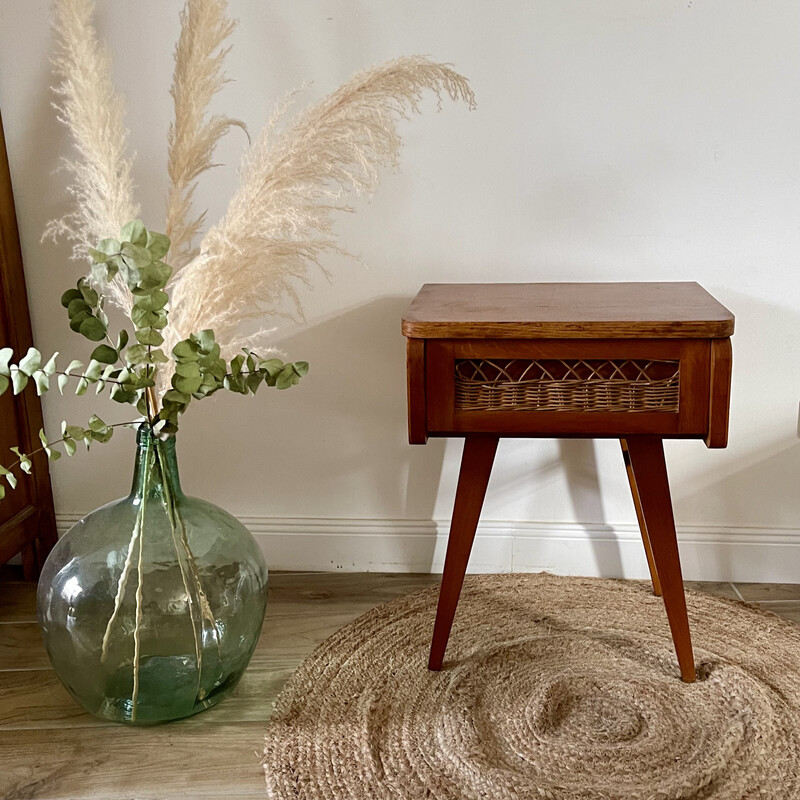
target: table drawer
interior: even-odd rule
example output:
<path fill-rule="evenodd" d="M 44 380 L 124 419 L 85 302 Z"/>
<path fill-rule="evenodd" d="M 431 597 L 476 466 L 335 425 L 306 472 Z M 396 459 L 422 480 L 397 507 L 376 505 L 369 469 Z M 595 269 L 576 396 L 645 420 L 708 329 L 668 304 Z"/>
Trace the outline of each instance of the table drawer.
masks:
<path fill-rule="evenodd" d="M 622 434 L 646 433 L 679 436 L 704 436 L 708 430 L 711 381 L 711 339 L 519 340 L 438 340 L 425 341 L 425 411 L 427 432 L 436 435 L 482 432 L 509 435 L 563 435 L 618 436 Z"/>

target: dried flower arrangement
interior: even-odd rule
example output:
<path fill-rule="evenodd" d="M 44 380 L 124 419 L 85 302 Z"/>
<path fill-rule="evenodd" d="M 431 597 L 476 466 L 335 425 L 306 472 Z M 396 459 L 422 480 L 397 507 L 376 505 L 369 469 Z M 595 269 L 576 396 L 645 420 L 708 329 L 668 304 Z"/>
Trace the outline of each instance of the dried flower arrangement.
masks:
<path fill-rule="evenodd" d="M 332 225 L 334 211 L 352 211 L 340 198 L 347 193 L 370 193 L 377 187 L 380 167 L 396 165 L 401 144 L 396 122 L 418 111 L 424 90 L 476 105 L 468 81 L 449 66 L 418 56 L 398 59 L 360 73 L 282 128 L 285 103 L 251 144 L 241 168 L 240 183 L 222 219 L 200 237 L 205 215 L 192 216 L 192 202 L 198 178 L 211 167 L 216 142 L 233 126 L 244 128 L 242 121 L 208 113 L 210 101 L 224 83 L 223 61 L 235 23 L 226 16 L 226 0 L 186 0 L 171 87 L 175 116 L 168 135 L 168 189 L 165 235 L 146 229 L 134 198 L 123 101 L 112 85 L 110 53 L 99 41 L 93 24 L 94 0 L 55 0 L 57 111 L 74 138 L 78 156 L 65 162 L 76 210 L 50 224 L 47 234 L 72 241 L 75 259 L 91 258 L 91 273 L 61 297 L 73 329 L 97 344 L 86 367 L 76 359 L 63 371 L 33 348 L 15 364 L 10 348 L 0 348 L 0 391 L 22 392 L 30 378 L 41 395 L 54 375 L 62 393 L 71 378 L 77 379 L 76 394 L 84 394 L 90 385 L 109 390 L 112 399 L 135 406 L 143 418 L 123 425 L 147 424 L 161 438 L 174 434 L 189 404 L 223 389 L 253 395 L 262 383 L 284 389 L 296 384 L 309 368 L 305 362 L 285 363 L 270 352 L 264 357 L 250 350 L 263 334 L 243 335 L 242 324 L 251 319 L 283 314 L 286 300 L 301 314 L 296 285 L 309 282 L 308 271 L 326 252 L 339 251 Z M 77 443 L 107 442 L 115 429 L 93 414 L 87 427 L 62 424 L 62 438 L 52 442 L 40 431 L 44 451 L 55 460 L 59 443 L 72 456 Z M 111 338 L 104 303 L 120 306 L 132 324 L 134 343 L 126 329 Z M 10 486 L 17 485 L 13 467 L 30 473 L 31 457 L 14 449 L 19 460 L 0 471 Z"/>

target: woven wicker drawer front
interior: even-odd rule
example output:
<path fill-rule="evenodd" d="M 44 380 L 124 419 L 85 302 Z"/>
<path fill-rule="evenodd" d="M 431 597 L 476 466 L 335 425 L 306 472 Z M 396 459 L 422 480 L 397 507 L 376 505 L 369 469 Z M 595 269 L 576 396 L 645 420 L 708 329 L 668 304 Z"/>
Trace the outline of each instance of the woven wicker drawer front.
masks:
<path fill-rule="evenodd" d="M 680 361 L 673 360 L 621 359 L 617 360 L 595 359 L 455 359 L 455 409 L 461 411 L 629 412 L 651 412 L 678 413 L 680 389 Z"/>

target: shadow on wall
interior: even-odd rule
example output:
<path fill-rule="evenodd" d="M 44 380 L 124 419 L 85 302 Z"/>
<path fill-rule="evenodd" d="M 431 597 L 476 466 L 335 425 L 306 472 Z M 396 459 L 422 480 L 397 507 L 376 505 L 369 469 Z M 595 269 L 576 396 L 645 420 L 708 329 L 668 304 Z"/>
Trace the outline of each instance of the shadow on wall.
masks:
<path fill-rule="evenodd" d="M 680 519 L 730 519 L 734 521 L 724 527 L 752 527 L 757 531 L 762 528 L 766 534 L 770 528 L 800 529 L 800 441 L 788 444 L 783 440 L 761 450 L 752 452 L 725 467 L 724 474 L 707 473 L 704 479 L 693 482 L 694 490 L 672 497 L 676 515 Z M 749 523 L 755 503 L 763 510 L 760 524 Z M 745 520 L 738 524 L 734 520 Z"/>
<path fill-rule="evenodd" d="M 407 441 L 405 340 L 400 331 L 400 321 L 411 297 L 382 297 L 302 329 L 280 340 L 280 347 L 291 354 L 301 354 L 313 362 L 313 379 L 326 388 L 325 393 L 309 392 L 305 397 L 304 417 L 325 420 L 337 447 L 320 447 L 308 469 L 304 469 L 304 479 L 322 495 L 355 480 L 361 491 L 372 495 L 370 505 L 377 505 L 414 523 L 414 532 L 419 533 L 420 520 L 431 523 L 423 554 L 418 546 L 414 548 L 415 562 L 433 566 L 437 528 L 435 518 L 445 456 L 445 440 L 433 438 L 424 446 L 410 446 Z M 503 474 L 502 486 L 490 483 L 488 493 L 509 491 L 509 481 L 516 485 L 515 491 L 525 492 L 542 472 L 564 472 L 574 519 L 584 521 L 593 533 L 606 524 L 593 440 L 560 440 L 558 460 L 536 466 L 534 472 L 516 475 Z M 603 575 L 622 575 L 622 561 L 616 545 L 610 549 L 606 538 L 595 546 L 595 559 Z M 496 473 L 502 470 L 502 452 L 496 464 Z M 396 555 L 399 563 L 407 559 L 400 549 Z M 619 470 L 625 470 L 620 454 Z M 354 516 L 344 509 L 341 516 Z"/>
<path fill-rule="evenodd" d="M 371 540 L 365 535 L 358 543 L 364 569 L 372 563 L 409 565 L 409 538 L 398 534 L 394 520 L 408 519 L 415 565 L 433 564 L 437 529 L 435 519 L 455 488 L 455 476 L 447 473 L 444 490 L 441 476 L 445 458 L 445 440 L 433 439 L 423 448 L 407 445 L 405 343 L 399 324 L 410 297 L 382 297 L 283 336 L 278 344 L 293 358 L 306 358 L 313 363 L 307 392 L 298 393 L 282 414 L 282 430 L 275 432 L 275 446 L 280 447 L 303 431 L 300 456 L 303 483 L 316 496 L 302 512 L 281 515 L 343 519 L 363 518 L 373 528 L 386 518 L 391 525 Z M 754 372 L 770 372 L 769 364 L 753 366 L 751 361 L 767 352 L 777 320 L 781 329 L 791 324 L 780 311 L 744 297 L 727 301 L 740 314 L 739 343 L 734 339 L 734 398 L 730 449 L 693 462 L 676 463 L 667 453 L 668 468 L 675 479 L 673 498 L 679 527 L 800 527 L 800 494 L 794 484 L 800 472 L 800 448 L 793 427 L 789 437 L 776 437 L 775 427 L 784 428 L 770 417 L 768 403 L 777 404 L 775 389 L 762 398 L 749 379 Z M 591 548 L 598 574 L 612 577 L 624 575 L 629 543 L 617 540 L 603 504 L 595 445 L 592 440 L 560 440 L 557 457 L 538 462 L 532 471 L 503 467 L 501 451 L 497 465 L 499 483 L 489 484 L 489 494 L 519 493 L 563 470 L 572 519 L 585 528 L 587 537 L 574 545 Z M 686 532 L 698 541 L 711 572 L 730 572 L 730 559 L 743 557 L 744 550 L 732 551 L 727 539 Z M 297 494 L 298 470 L 281 468 L 279 461 L 267 477 L 277 496 Z M 342 533 L 343 566 L 353 549 L 352 535 Z M 757 438 L 775 443 L 769 448 L 746 449 Z M 617 467 L 624 486 L 624 464 L 620 453 Z M 636 522 L 629 493 L 630 522 Z M 242 465 L 244 482 L 252 479 Z"/>
<path fill-rule="evenodd" d="M 401 317 L 411 301 L 411 297 L 383 297 L 344 311 L 311 326 L 304 327 L 281 339 L 278 346 L 293 357 L 308 358 L 313 367 L 306 381 L 325 388 L 324 392 L 309 391 L 298 397 L 304 419 L 323 420 L 327 432 L 315 450 L 313 462 L 304 467 L 304 480 L 320 494 L 341 492 L 341 486 L 354 486 L 370 500 L 364 503 L 367 518 L 379 516 L 373 509 L 382 509 L 384 517 L 414 520 L 414 531 L 419 531 L 419 520 L 430 521 L 428 552 L 431 564 L 436 542 L 436 526 L 433 522 L 445 451 L 445 440 L 432 440 L 424 447 L 408 445 L 407 429 L 405 339 L 401 332 Z M 352 498 L 342 498 L 341 507 L 330 511 L 326 516 L 352 518 L 360 503 Z"/>

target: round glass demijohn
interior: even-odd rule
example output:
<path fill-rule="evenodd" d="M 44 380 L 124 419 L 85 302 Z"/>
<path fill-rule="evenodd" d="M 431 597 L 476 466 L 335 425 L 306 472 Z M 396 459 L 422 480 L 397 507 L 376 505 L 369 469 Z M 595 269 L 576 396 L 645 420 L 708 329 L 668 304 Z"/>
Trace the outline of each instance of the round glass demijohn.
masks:
<path fill-rule="evenodd" d="M 211 707 L 232 691 L 248 664 L 262 628 L 267 598 L 267 571 L 263 556 L 249 531 L 231 515 L 211 503 L 182 494 L 175 455 L 175 436 L 163 441 L 154 436 L 146 424 L 138 429 L 136 461 L 131 495 L 97 509 L 75 524 L 53 549 L 44 566 L 38 588 L 38 611 L 48 655 L 60 680 L 79 704 L 102 719 L 143 724 L 182 718 Z"/>

